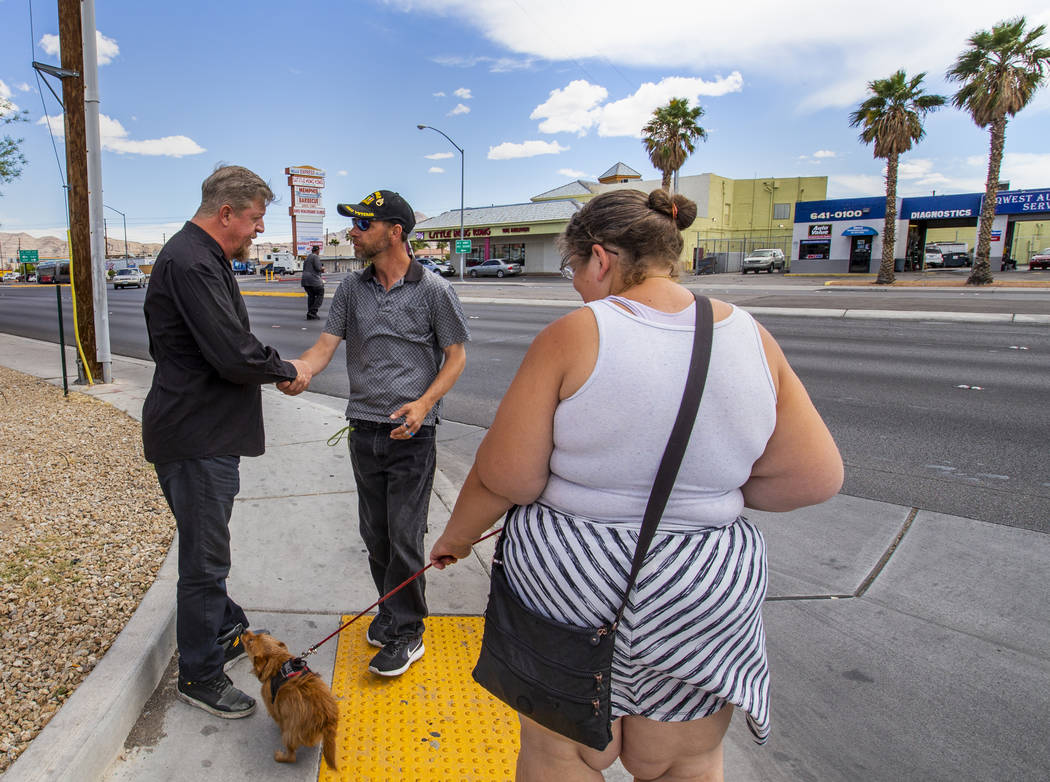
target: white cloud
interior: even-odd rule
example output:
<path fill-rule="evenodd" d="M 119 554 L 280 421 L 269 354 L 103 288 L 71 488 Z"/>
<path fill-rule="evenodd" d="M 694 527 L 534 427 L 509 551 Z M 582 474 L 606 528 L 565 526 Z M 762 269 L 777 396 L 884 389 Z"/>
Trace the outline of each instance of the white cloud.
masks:
<path fill-rule="evenodd" d="M 1008 153 L 1004 155 L 1000 170 L 1000 181 L 1010 181 L 1010 189 L 1020 189 L 1045 187 L 1050 178 L 1050 153 Z M 980 185 L 973 191 L 983 191 L 987 168 L 987 156 L 972 156 L 967 158 L 966 163 L 980 171 Z"/>
<path fill-rule="evenodd" d="M 598 107 L 608 97 L 608 91 L 603 87 L 591 84 L 585 80 L 574 80 L 562 89 L 551 90 L 548 100 L 535 108 L 530 115 L 530 119 L 542 119 L 538 129 L 544 133 L 575 132 L 581 136 L 598 122 L 600 111 Z"/>
<path fill-rule="evenodd" d="M 454 55 L 431 58 L 433 62 L 448 67 L 472 68 L 478 65 L 487 65 L 490 73 L 499 73 L 530 69 L 537 58 L 517 58 L 503 57 L 499 58 L 487 57 L 466 57 Z"/>
<path fill-rule="evenodd" d="M 15 88 L 23 92 L 30 92 L 33 88 L 27 82 L 23 82 L 16 85 L 15 84 Z"/>
<path fill-rule="evenodd" d="M 532 157 L 545 154 L 558 154 L 570 148 L 555 141 L 547 142 L 536 140 L 530 140 L 519 144 L 508 142 L 489 148 L 487 158 L 491 160 L 502 160 Z"/>
<path fill-rule="evenodd" d="M 825 149 L 821 149 L 813 153 L 813 157 L 820 159 L 829 158 L 833 158 L 838 157 L 834 151 Z"/>
<path fill-rule="evenodd" d="M 179 135 L 153 139 L 137 140 L 127 138 L 127 132 L 120 122 L 100 113 L 100 136 L 103 149 L 121 154 L 135 154 L 147 156 L 166 156 L 178 158 L 202 153 L 206 150 L 187 136 Z M 47 115 L 36 121 L 38 125 L 49 125 L 53 134 L 59 138 L 64 138 L 64 115 L 51 116 Z"/>
<path fill-rule="evenodd" d="M 431 160 L 438 160 L 452 158 L 454 153 L 448 152 L 431 153 L 423 157 Z"/>
<path fill-rule="evenodd" d="M 344 170 L 338 170 L 337 173 L 338 176 L 348 176 L 348 171 Z"/>
<path fill-rule="evenodd" d="M 97 61 L 98 65 L 109 64 L 120 52 L 117 42 L 96 30 L 96 39 Z M 58 35 L 46 34 L 41 37 L 38 45 L 46 54 L 60 56 L 60 40 Z"/>
<path fill-rule="evenodd" d="M 432 93 L 433 97 L 445 97 L 446 93 L 442 91 L 440 91 Z"/>
<path fill-rule="evenodd" d="M 470 113 L 470 108 L 464 104 L 458 103 L 455 108 L 448 112 L 447 116 L 453 116 L 457 115 Z"/>
<path fill-rule="evenodd" d="M 717 96 L 742 90 L 743 77 L 735 71 L 727 77 L 708 81 L 701 78 L 668 77 L 657 83 L 648 82 L 641 85 L 637 91 L 625 98 L 607 103 L 608 89 L 584 80 L 574 80 L 564 88 L 551 91 L 547 101 L 536 107 L 530 115 L 530 119 L 542 119 L 538 129 L 543 133 L 574 132 L 583 137 L 593 126 L 601 137 L 626 136 L 641 137 L 642 128 L 651 117 L 653 110 L 675 97 L 687 98 L 693 106 L 700 102 L 700 96 Z"/>
<path fill-rule="evenodd" d="M 562 176 L 577 180 L 587 178 L 587 174 L 584 172 L 567 168 L 561 168 L 557 173 Z"/>
<path fill-rule="evenodd" d="M 942 74 L 952 65 L 970 35 L 1004 18 L 1025 15 L 1031 26 L 1050 22 L 1050 11 L 1045 0 L 1014 0 L 990 14 L 988 4 L 979 0 L 954 0 L 947 14 L 943 3 L 917 3 L 912 0 L 884 0 L 880 3 L 852 4 L 834 3 L 814 13 L 799 13 L 799 5 L 773 0 L 713 4 L 686 0 L 664 0 L 655 13 L 640 13 L 636 0 L 485 0 L 387 0 L 407 13 L 428 13 L 453 18 L 480 31 L 491 42 L 516 57 L 563 63 L 595 61 L 641 68 L 666 69 L 671 62 L 678 72 L 700 73 L 746 67 L 749 75 L 761 74 L 811 93 L 799 103 L 799 110 L 849 106 L 862 100 L 867 82 L 903 68 L 910 74 L 927 71 L 929 88 L 945 93 Z M 443 64 L 469 66 L 482 60 L 450 57 Z"/>
<path fill-rule="evenodd" d="M 837 198 L 849 196 L 871 196 L 885 191 L 885 182 L 883 177 L 863 174 L 840 174 L 829 176 L 828 189 L 828 198 Z"/>
<path fill-rule="evenodd" d="M 455 90 L 453 94 L 458 97 L 464 100 L 468 100 L 473 97 L 470 89 L 462 87 Z"/>
<path fill-rule="evenodd" d="M 428 169 L 428 173 L 434 174 L 443 173 L 445 172 L 445 169 L 435 166 L 433 166 Z"/>

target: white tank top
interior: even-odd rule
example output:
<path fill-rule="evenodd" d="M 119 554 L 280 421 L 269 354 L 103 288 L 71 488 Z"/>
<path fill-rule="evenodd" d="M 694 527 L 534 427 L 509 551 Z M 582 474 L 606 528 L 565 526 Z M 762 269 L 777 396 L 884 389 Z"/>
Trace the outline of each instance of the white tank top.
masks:
<path fill-rule="evenodd" d="M 639 526 L 662 455 L 679 409 L 692 348 L 696 305 L 669 319 L 650 320 L 643 316 L 648 308 L 635 305 L 630 313 L 606 299 L 588 303 L 597 321 L 600 341 L 595 369 L 580 389 L 557 406 L 554 418 L 554 448 L 550 461 L 550 478 L 539 501 L 567 513 L 616 524 Z M 763 452 L 776 423 L 775 391 L 757 325 L 749 314 L 735 307 L 728 318 L 715 323 L 711 359 L 706 386 L 687 451 L 659 526 L 661 530 L 685 530 L 730 524 L 743 511 L 742 485 L 748 480 L 753 464 Z"/>

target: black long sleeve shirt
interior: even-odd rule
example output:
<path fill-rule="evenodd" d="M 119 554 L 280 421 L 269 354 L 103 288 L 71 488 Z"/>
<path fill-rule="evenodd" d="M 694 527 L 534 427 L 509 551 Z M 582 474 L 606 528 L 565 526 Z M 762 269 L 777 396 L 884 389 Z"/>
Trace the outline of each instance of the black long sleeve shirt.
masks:
<path fill-rule="evenodd" d="M 251 333 L 247 311 L 229 263 L 218 243 L 198 225 L 188 222 L 162 248 L 151 273 L 144 304 L 150 351 L 156 365 L 152 384 L 144 404 L 142 422 L 145 458 L 154 463 L 224 455 L 255 456 L 264 453 L 264 434 L 260 385 L 296 378 L 295 366 L 281 359 L 275 349 L 265 346 Z"/>

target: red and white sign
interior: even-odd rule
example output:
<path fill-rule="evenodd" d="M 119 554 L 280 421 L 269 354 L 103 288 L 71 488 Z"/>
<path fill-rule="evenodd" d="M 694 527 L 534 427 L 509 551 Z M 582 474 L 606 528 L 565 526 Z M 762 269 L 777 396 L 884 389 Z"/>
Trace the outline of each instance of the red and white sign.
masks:
<path fill-rule="evenodd" d="M 316 167 L 308 166 L 300 166 L 298 167 L 289 167 L 284 170 L 286 174 L 294 176 L 298 175 L 305 176 L 319 177 L 323 178 L 325 175 L 325 171 Z"/>
<path fill-rule="evenodd" d="M 294 217 L 303 216 L 324 216 L 326 212 L 324 208 L 309 207 L 289 206 L 289 215 Z"/>
<path fill-rule="evenodd" d="M 324 188 L 324 177 L 310 176 L 288 176 L 288 184 L 291 186 L 305 185 L 320 188 Z"/>
<path fill-rule="evenodd" d="M 293 186 L 293 191 L 297 197 L 301 195 L 306 196 L 320 197 L 322 188 L 314 186 Z"/>

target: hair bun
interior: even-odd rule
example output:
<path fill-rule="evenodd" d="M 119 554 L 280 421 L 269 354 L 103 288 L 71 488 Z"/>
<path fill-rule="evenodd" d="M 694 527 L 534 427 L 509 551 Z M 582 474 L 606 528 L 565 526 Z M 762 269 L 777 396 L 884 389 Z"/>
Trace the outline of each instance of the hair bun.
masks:
<path fill-rule="evenodd" d="M 694 221 L 698 211 L 695 202 L 680 194 L 672 195 L 661 188 L 650 192 L 648 199 L 649 208 L 665 215 L 673 221 L 679 230 L 683 230 L 689 227 Z"/>

